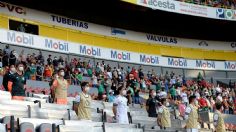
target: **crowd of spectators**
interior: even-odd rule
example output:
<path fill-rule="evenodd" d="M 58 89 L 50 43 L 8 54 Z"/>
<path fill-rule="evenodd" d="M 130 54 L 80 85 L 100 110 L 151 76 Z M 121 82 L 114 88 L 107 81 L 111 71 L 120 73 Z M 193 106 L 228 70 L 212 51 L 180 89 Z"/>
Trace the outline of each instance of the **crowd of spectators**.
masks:
<path fill-rule="evenodd" d="M 222 8 L 235 9 L 236 7 L 236 1 L 234 0 L 177 0 L 180 1 L 190 3 L 192 3 L 200 5 L 204 5 L 214 7 Z"/>
<path fill-rule="evenodd" d="M 0 61 L 2 65 L 1 72 L 1 76 L 6 76 L 11 72 L 12 66 L 22 62 L 24 69 L 24 78 L 26 79 L 51 82 L 53 77 L 55 78 L 59 69 L 63 68 L 65 72 L 64 77 L 71 85 L 80 85 L 84 77 L 88 77 L 91 78 L 90 84 L 94 88 L 98 88 L 98 95 L 94 99 L 112 102 L 115 100 L 115 96 L 119 94 L 117 90 L 120 86 L 123 86 L 127 92 L 126 96 L 128 100 L 128 104 L 139 104 L 143 106 L 147 106 L 147 110 L 150 116 L 155 116 L 156 114 L 154 108 L 162 98 L 166 98 L 171 106 L 175 106 L 179 108 L 180 114 L 184 114 L 184 110 L 188 103 L 188 97 L 194 94 L 197 98 L 199 107 L 202 110 L 208 110 L 213 112 L 215 109 L 215 102 L 222 102 L 224 113 L 229 114 L 234 114 L 236 110 L 235 84 L 231 83 L 228 87 L 222 87 L 213 85 L 213 84 L 205 81 L 200 72 L 196 80 L 186 80 L 184 76 L 177 75 L 173 72 L 167 72 L 163 75 L 158 73 L 153 69 L 147 72 L 147 74 L 143 72 L 143 67 L 139 65 L 138 69 L 128 66 L 125 68 L 118 65 L 117 67 L 112 67 L 104 62 L 97 62 L 95 66 L 90 60 L 85 61 L 78 58 L 74 58 L 69 61 L 61 56 L 52 58 L 52 54 L 45 58 L 40 50 L 38 56 L 34 53 L 25 55 L 24 50 L 19 53 L 11 49 L 9 45 L 6 45 L 5 49 L 0 50 Z M 146 102 L 139 96 L 147 93 L 149 93 L 149 97 Z"/>

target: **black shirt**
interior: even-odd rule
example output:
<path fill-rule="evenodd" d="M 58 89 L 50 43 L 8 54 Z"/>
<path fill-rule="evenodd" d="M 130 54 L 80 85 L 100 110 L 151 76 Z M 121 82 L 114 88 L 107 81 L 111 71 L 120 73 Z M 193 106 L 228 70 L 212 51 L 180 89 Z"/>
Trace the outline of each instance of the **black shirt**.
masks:
<path fill-rule="evenodd" d="M 12 86 L 12 96 L 25 96 L 25 92 L 24 85 L 26 84 L 26 80 L 24 76 L 22 75 L 20 75 L 17 73 L 16 72 L 12 78 L 13 85 Z"/>
<path fill-rule="evenodd" d="M 146 106 L 150 107 L 149 108 L 147 112 L 148 112 L 148 116 L 151 117 L 157 117 L 156 109 L 157 103 L 158 102 L 156 98 L 149 97 L 149 98 L 146 103 Z"/>
<path fill-rule="evenodd" d="M 13 80 L 12 79 L 12 78 L 14 74 L 12 74 L 9 72 L 7 72 L 3 77 L 3 81 L 2 82 L 3 86 L 7 92 L 8 90 L 9 92 L 8 87 L 8 82 Z"/>

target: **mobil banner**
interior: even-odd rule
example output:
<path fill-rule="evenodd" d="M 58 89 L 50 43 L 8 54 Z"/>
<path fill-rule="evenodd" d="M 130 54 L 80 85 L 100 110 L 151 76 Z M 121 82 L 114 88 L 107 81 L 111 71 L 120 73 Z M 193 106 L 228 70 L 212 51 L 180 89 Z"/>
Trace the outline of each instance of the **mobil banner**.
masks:
<path fill-rule="evenodd" d="M 59 52 L 69 54 L 74 54 L 88 56 L 94 58 L 104 59 L 109 60 L 130 63 L 142 64 L 146 65 L 159 66 L 177 68 L 195 69 L 210 70 L 219 70 L 236 71 L 236 61 L 223 61 L 201 60 L 195 60 L 182 58 L 170 57 L 165 57 L 157 55 L 152 55 L 143 53 L 126 51 L 122 50 L 112 49 L 94 46 L 86 44 L 77 43 L 45 37 L 13 31 L 6 30 L 4 29 L 0 29 L 0 42 L 10 44 L 21 46 L 38 49 L 46 50 L 55 52 Z"/>

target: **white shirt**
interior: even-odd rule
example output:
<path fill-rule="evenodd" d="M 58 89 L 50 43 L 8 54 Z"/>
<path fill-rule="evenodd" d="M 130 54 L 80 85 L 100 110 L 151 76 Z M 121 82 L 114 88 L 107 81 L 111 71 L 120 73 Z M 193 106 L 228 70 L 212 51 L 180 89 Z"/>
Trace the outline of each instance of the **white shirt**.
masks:
<path fill-rule="evenodd" d="M 162 91 L 158 94 L 160 98 L 166 98 L 167 97 L 167 93 L 163 91 Z"/>
<path fill-rule="evenodd" d="M 114 105 L 117 105 L 117 113 L 116 115 L 117 123 L 124 124 L 129 124 L 127 112 L 127 102 L 128 100 L 123 96 L 119 95 L 115 98 L 114 103 Z"/>
<path fill-rule="evenodd" d="M 188 101 L 187 94 L 183 92 L 182 94 L 181 92 L 181 97 L 183 102 L 187 103 Z"/>

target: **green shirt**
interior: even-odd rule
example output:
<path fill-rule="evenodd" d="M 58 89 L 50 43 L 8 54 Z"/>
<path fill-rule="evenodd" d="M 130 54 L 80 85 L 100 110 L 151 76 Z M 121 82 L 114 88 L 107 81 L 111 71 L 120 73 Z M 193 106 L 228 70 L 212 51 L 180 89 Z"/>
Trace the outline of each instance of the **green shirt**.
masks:
<path fill-rule="evenodd" d="M 170 90 L 170 94 L 173 96 L 177 95 L 176 94 L 176 89 L 175 88 L 171 88 Z"/>
<path fill-rule="evenodd" d="M 87 68 L 87 72 L 90 78 L 91 76 L 92 78 L 92 69 L 90 67 L 88 70 Z"/>
<path fill-rule="evenodd" d="M 80 82 L 81 80 L 82 82 L 83 78 L 82 74 L 77 74 L 76 77 Z"/>
<path fill-rule="evenodd" d="M 104 83 L 101 83 L 98 88 L 98 94 L 103 94 L 104 92 Z"/>
<path fill-rule="evenodd" d="M 130 91 L 132 96 L 134 95 L 134 91 L 132 87 L 128 87 L 128 91 Z"/>

